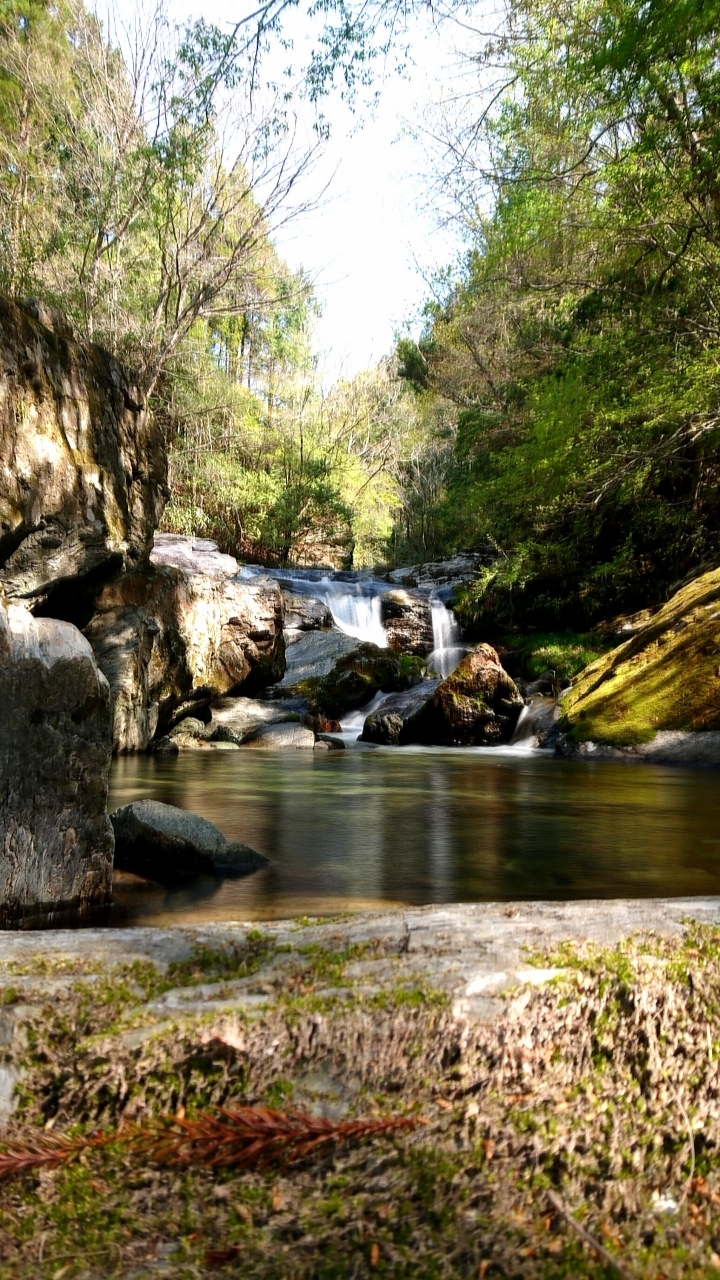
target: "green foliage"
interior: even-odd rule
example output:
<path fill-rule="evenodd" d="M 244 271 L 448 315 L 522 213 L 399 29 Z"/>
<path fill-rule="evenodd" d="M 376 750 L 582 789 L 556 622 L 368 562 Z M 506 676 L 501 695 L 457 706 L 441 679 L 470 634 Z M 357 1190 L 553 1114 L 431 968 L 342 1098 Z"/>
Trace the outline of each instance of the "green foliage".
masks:
<path fill-rule="evenodd" d="M 429 514 L 447 551 L 494 540 L 499 560 L 461 603 L 463 620 L 486 635 L 521 628 L 587 628 L 603 617 L 665 598 L 675 580 L 718 557 L 720 408 L 717 356 L 720 339 L 720 220 L 717 13 L 694 0 L 647 4 L 524 0 L 512 10 L 502 34 L 477 60 L 499 62 L 506 81 L 480 122 L 458 126 L 449 142 L 450 173 L 460 208 L 475 210 L 467 222 L 472 247 L 444 307 L 431 309 L 422 348 L 429 371 L 420 394 L 426 415 L 454 414 L 453 446 Z M 400 373 L 417 389 L 410 351 L 398 349 Z"/>
<path fill-rule="evenodd" d="M 571 679 L 591 663 L 597 660 L 609 647 L 597 633 L 580 634 L 563 632 L 559 633 L 529 633 L 520 637 L 514 636 L 500 637 L 498 642 L 501 648 L 503 666 L 513 676 L 521 677 L 532 681 L 549 670 L 554 670 L 557 682 Z"/>

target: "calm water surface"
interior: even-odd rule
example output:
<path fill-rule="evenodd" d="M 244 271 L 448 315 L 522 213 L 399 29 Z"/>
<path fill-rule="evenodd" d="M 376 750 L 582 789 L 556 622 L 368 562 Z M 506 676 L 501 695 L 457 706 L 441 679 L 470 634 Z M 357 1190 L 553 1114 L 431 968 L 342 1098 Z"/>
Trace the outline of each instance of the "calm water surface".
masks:
<path fill-rule="evenodd" d="M 158 923 L 325 914 L 382 905 L 518 899 L 556 899 L 720 893 L 720 777 L 716 771 L 623 764 L 572 762 L 499 750 L 369 749 L 334 752 L 183 752 L 176 758 L 125 757 L 115 763 L 111 780 L 111 807 L 147 796 L 190 809 L 216 822 L 229 838 L 243 840 L 270 858 L 272 865 L 248 878 L 218 882 L 203 879 L 187 889 L 168 891 L 131 877 L 117 877 L 115 923 Z"/>

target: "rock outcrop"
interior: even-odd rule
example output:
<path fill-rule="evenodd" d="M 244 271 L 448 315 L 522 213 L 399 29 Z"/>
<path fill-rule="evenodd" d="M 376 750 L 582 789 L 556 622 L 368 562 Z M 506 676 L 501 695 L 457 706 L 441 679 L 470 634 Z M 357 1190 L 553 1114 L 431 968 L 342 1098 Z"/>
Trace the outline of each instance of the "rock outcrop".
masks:
<path fill-rule="evenodd" d="M 426 665 L 420 658 L 405 654 L 398 654 L 370 643 L 355 643 L 355 647 L 338 659 L 330 672 L 325 676 L 308 678 L 295 684 L 293 692 L 306 698 L 313 714 L 339 721 L 346 712 L 356 710 L 369 703 L 378 692 L 398 692 L 419 684 L 426 674 Z"/>
<path fill-rule="evenodd" d="M 284 589 L 285 607 L 285 639 L 288 646 L 300 640 L 306 632 L 330 629 L 333 625 L 333 618 L 329 607 L 320 600 Z"/>
<path fill-rule="evenodd" d="M 115 866 L 169 886 L 201 875 L 224 876 L 243 876 L 269 864 L 267 859 L 243 843 L 228 841 L 218 827 L 200 816 L 177 807 L 152 800 L 139 800 L 117 810 L 110 816 L 115 835 Z"/>
<path fill-rule="evenodd" d="M 123 753 L 146 749 L 155 734 L 163 734 L 179 714 L 191 714 L 230 690 L 251 694 L 278 680 L 284 673 L 283 596 L 276 581 L 261 576 L 246 581 L 237 577 L 238 566 L 232 557 L 220 555 L 213 543 L 170 535 L 158 535 L 150 564 L 107 585 L 95 601 L 96 612 L 85 632 L 112 689 L 114 711 L 113 750 Z"/>
<path fill-rule="evenodd" d="M 85 594 L 118 572 L 146 559 L 167 497 L 167 459 L 162 430 L 146 411 L 140 394 L 120 364 L 101 347 L 73 340 L 70 328 L 54 310 L 32 300 L 19 305 L 0 296 L 0 584 L 9 598 L 21 598 L 46 613 L 75 618 Z"/>
<path fill-rule="evenodd" d="M 0 703 L 3 709 L 3 728 L 0 737 L 0 927 L 53 927 L 98 919 L 110 904 L 113 838 L 106 812 L 110 751 L 110 695 L 107 682 L 97 667 L 90 646 L 71 623 L 33 617 L 24 607 L 10 604 L 7 611 L 0 602 Z"/>
<path fill-rule="evenodd" d="M 243 742 L 243 749 L 284 750 L 312 750 L 315 746 L 315 735 L 313 730 L 298 722 L 271 723 L 258 730 Z"/>
<path fill-rule="evenodd" d="M 490 645 L 482 644 L 465 657 L 449 677 L 441 682 L 417 713 L 405 722 L 403 729 L 403 741 L 448 746 L 494 746 L 511 741 L 524 702 L 512 679 L 502 668 L 497 653 Z"/>
<path fill-rule="evenodd" d="M 432 612 L 428 599 L 401 588 L 397 588 L 384 594 L 381 598 L 381 612 L 382 622 L 388 637 L 388 647 L 394 651 L 423 656 L 430 654 L 434 646 Z"/>
<path fill-rule="evenodd" d="M 720 763 L 720 751 L 713 743 L 720 730 L 720 568 L 685 585 L 627 641 L 586 668 L 560 700 L 566 751 L 588 744 L 625 751 L 632 757 L 670 761 Z"/>

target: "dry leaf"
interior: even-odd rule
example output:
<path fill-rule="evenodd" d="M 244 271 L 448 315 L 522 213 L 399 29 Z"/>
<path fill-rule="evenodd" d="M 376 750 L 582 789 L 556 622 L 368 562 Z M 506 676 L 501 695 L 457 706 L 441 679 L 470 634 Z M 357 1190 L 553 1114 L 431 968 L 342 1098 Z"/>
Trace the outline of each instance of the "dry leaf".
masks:
<path fill-rule="evenodd" d="M 372 1243 L 370 1255 L 370 1263 L 371 1267 L 375 1267 L 378 1265 L 380 1258 L 380 1245 L 376 1242 Z"/>
<path fill-rule="evenodd" d="M 487 1161 L 491 1161 L 494 1155 L 496 1143 L 493 1139 L 488 1138 L 484 1140 L 483 1145 L 484 1154 Z"/>
<path fill-rule="evenodd" d="M 224 1265 L 236 1260 L 240 1254 L 240 1249 L 235 1246 L 230 1246 L 225 1248 L 220 1248 L 207 1251 L 204 1258 L 205 1266 L 211 1268 Z"/>

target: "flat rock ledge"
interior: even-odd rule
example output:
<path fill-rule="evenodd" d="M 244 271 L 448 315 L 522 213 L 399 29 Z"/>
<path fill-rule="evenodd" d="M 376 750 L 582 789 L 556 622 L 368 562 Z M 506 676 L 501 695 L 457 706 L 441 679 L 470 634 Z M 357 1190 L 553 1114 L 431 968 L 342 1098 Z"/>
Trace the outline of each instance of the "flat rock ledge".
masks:
<path fill-rule="evenodd" d="M 7 1043 L 2 1020 L 12 1014 L 2 1006 L 2 992 L 6 986 L 18 987 L 15 974 L 25 963 L 62 971 L 63 982 L 73 981 L 73 973 L 87 975 L 97 969 L 147 960 L 163 971 L 169 964 L 186 961 L 193 951 L 243 945 L 248 937 L 264 935 L 274 948 L 327 947 L 334 950 L 383 941 L 386 955 L 364 965 L 375 990 L 409 981 L 451 995 L 454 1015 L 470 1022 L 491 1022 L 502 1015 L 504 993 L 523 984 L 537 985 L 555 974 L 530 964 L 529 957 L 566 941 L 612 946 L 638 931 L 652 931 L 664 937 L 680 936 L 688 920 L 720 926 L 720 896 L 664 899 L 624 899 L 565 902 L 523 902 L 460 904 L 359 913 L 339 921 L 338 917 L 249 923 L 223 922 L 165 928 L 145 927 L 46 931 L 32 934 L 0 932 L 0 1045 Z M 262 986 L 262 966 L 253 977 Z M 238 993 L 238 1008 L 244 1007 L 245 995 Z"/>

